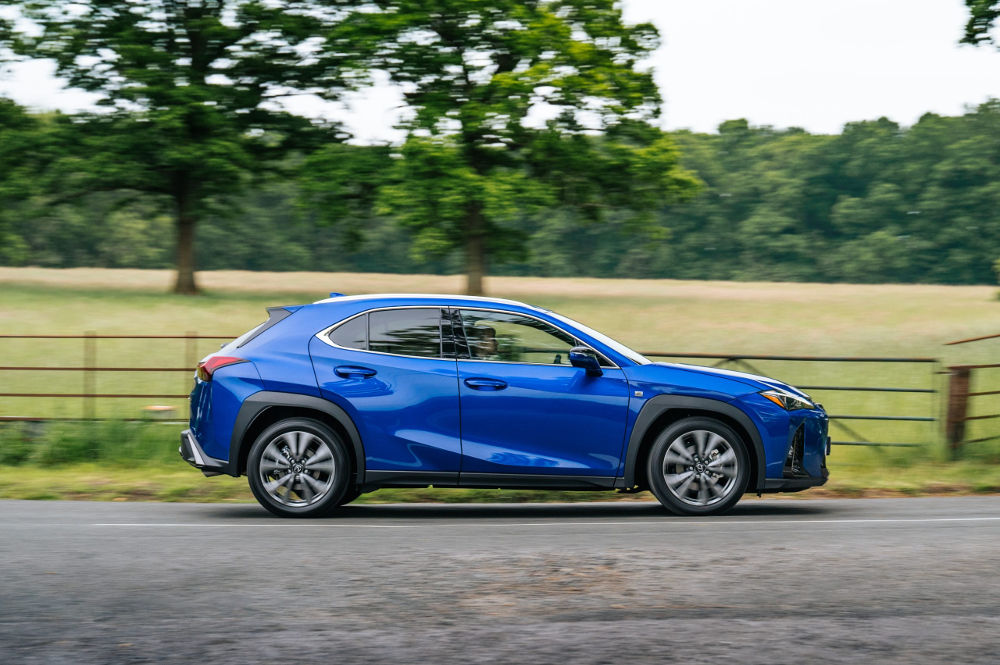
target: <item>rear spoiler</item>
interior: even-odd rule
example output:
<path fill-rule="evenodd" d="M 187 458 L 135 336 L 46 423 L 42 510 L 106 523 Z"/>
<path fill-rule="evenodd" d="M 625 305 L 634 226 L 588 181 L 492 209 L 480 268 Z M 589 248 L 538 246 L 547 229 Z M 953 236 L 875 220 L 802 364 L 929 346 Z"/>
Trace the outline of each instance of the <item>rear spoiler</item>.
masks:
<path fill-rule="evenodd" d="M 239 343 L 235 348 L 241 348 L 261 334 L 286 318 L 299 308 L 298 306 L 293 306 L 289 307 L 267 307 L 268 319 L 253 330 L 243 339 Z"/>

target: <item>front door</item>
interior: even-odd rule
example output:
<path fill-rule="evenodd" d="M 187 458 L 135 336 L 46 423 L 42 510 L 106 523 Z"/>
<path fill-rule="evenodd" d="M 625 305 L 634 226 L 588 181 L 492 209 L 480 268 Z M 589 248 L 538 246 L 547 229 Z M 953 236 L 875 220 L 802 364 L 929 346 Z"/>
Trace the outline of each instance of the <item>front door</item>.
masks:
<path fill-rule="evenodd" d="M 460 396 L 463 457 L 461 483 L 470 485 L 488 481 L 477 474 L 513 474 L 614 477 L 619 467 L 626 427 L 629 393 L 624 372 L 602 358 L 603 376 L 588 376 L 585 370 L 569 365 L 569 349 L 578 344 L 573 336 L 542 320 L 520 314 L 476 309 L 461 309 L 455 320 L 456 333 L 464 329 L 466 345 L 459 345 L 458 386 Z"/>

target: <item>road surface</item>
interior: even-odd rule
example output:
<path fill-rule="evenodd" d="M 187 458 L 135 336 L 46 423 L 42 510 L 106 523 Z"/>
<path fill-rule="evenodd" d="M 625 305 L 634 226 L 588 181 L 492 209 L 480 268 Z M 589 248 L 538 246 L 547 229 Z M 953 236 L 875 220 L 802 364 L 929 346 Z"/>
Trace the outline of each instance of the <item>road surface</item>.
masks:
<path fill-rule="evenodd" d="M 670 517 L 650 503 L 350 506 L 335 518 L 303 522 L 274 518 L 255 505 L 2 501 L 0 512 L 0 663 L 39 663 L 517 663 L 939 663 L 1000 663 L 1000 497 L 981 497 L 853 500 L 749 500 L 722 518 L 698 519 Z"/>

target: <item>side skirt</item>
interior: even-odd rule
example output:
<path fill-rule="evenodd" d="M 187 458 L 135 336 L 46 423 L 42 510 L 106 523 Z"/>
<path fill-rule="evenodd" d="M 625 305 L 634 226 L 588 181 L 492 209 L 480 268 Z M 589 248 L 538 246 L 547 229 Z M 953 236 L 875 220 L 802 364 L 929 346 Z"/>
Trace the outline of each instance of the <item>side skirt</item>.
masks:
<path fill-rule="evenodd" d="M 405 471 L 386 471 L 369 469 L 366 473 L 363 491 L 370 491 L 383 487 L 433 487 L 497 489 L 574 490 L 610 490 L 615 488 L 615 478 L 600 476 L 572 476 L 544 474 L 511 474 Z"/>
<path fill-rule="evenodd" d="M 361 488 L 363 492 L 367 492 L 384 487 L 405 487 L 416 488 L 432 486 L 439 487 L 457 487 L 459 474 L 454 472 L 410 471 L 378 470 L 367 469 L 365 476 L 365 481 Z"/>
<path fill-rule="evenodd" d="M 615 478 L 602 476 L 580 476 L 525 474 L 460 473 L 459 487 L 495 489 L 538 489 L 561 490 L 607 490 L 614 489 Z"/>

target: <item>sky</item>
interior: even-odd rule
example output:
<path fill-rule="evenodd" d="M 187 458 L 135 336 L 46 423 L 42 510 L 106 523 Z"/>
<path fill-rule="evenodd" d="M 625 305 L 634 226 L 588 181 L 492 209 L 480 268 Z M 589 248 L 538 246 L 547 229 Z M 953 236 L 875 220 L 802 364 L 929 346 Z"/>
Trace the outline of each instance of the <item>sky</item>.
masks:
<path fill-rule="evenodd" d="M 649 20 L 659 27 L 665 44 L 652 60 L 665 102 L 665 127 L 712 131 L 724 120 L 742 117 L 757 125 L 796 126 L 818 133 L 838 133 L 845 122 L 886 117 L 909 126 L 927 111 L 948 115 L 961 114 L 965 105 L 976 105 L 991 97 L 1000 97 L 1000 52 L 992 47 L 958 46 L 967 17 L 963 0 L 627 0 L 624 13 L 629 21 Z"/>
<path fill-rule="evenodd" d="M 627 22 L 652 21 L 659 29 L 664 43 L 650 60 L 665 102 L 661 121 L 664 128 L 712 132 L 724 119 L 745 118 L 755 125 L 794 126 L 816 133 L 837 133 L 846 122 L 888 117 L 904 125 L 914 124 L 925 111 L 952 116 L 991 97 L 1000 98 L 1000 52 L 992 47 L 958 46 L 967 14 L 961 0 L 623 0 Z M 299 98 L 287 104 L 290 110 L 309 115 L 324 115 L 344 121 L 360 143 L 400 139 L 399 131 L 393 130 L 400 104 L 399 92 L 384 83 L 351 95 L 345 108 L 332 107 L 312 98 Z M 19 63 L 0 76 L 0 93 L 36 109 L 78 110 L 93 103 L 85 92 L 62 90 L 49 62 Z"/>

